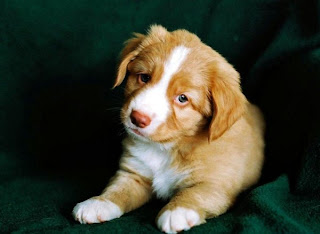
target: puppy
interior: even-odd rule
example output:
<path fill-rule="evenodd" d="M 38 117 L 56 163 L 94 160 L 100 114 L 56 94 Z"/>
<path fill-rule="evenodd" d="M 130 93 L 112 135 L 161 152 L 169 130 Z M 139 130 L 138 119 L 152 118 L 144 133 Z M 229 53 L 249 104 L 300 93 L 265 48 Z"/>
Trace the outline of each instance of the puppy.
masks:
<path fill-rule="evenodd" d="M 101 195 L 89 199 L 76 205 L 73 211 L 74 218 L 81 223 L 98 223 L 118 218 L 123 214 L 141 206 L 151 199 L 153 194 L 160 198 L 169 200 L 156 219 L 157 225 L 162 232 L 175 233 L 203 223 L 208 218 L 215 217 L 227 211 L 239 193 L 256 183 L 259 178 L 263 160 L 264 143 L 263 139 L 264 125 L 262 116 L 258 108 L 249 103 L 241 91 L 238 72 L 218 53 L 200 41 L 197 36 L 185 30 L 168 31 L 162 26 L 155 25 L 150 27 L 147 35 L 137 34 L 125 44 L 114 87 L 119 86 L 126 77 L 125 102 L 121 111 L 121 120 L 128 134 L 123 143 L 124 151 L 120 161 L 120 168 Z"/>

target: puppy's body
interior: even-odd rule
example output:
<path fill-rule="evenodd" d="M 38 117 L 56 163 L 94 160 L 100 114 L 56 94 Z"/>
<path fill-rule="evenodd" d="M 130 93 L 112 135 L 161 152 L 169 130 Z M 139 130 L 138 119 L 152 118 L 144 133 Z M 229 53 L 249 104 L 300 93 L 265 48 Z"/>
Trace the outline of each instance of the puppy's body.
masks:
<path fill-rule="evenodd" d="M 120 169 L 101 195 L 78 204 L 74 210 L 74 217 L 82 223 L 93 223 L 106 221 L 120 216 L 146 203 L 155 194 L 158 198 L 170 199 L 169 203 L 161 210 L 157 219 L 157 225 L 163 231 L 170 233 L 188 229 L 204 222 L 208 218 L 222 214 L 230 207 L 238 194 L 243 190 L 256 183 L 259 178 L 263 159 L 263 133 L 264 125 L 262 117 L 258 109 L 247 101 L 241 91 L 239 84 L 239 75 L 223 57 L 201 42 L 198 37 L 184 30 L 178 30 L 170 33 L 160 26 L 152 26 L 147 36 L 139 34 L 128 42 L 124 50 L 115 85 L 120 85 L 127 73 L 126 99 L 120 117 L 129 135 L 123 142 L 124 152 L 120 162 Z"/>

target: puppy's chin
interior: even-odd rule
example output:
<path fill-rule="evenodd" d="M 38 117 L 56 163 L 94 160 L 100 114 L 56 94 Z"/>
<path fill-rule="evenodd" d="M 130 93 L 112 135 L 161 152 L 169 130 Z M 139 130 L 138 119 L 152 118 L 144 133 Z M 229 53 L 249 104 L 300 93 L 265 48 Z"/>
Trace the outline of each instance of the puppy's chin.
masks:
<path fill-rule="evenodd" d="M 125 128 L 129 136 L 133 138 L 141 141 L 148 142 L 152 141 L 147 135 L 143 133 L 138 129 L 131 128 L 127 126 L 125 126 Z"/>
<path fill-rule="evenodd" d="M 158 143 L 162 144 L 173 143 L 175 139 L 175 137 L 169 137 L 165 135 L 157 134 L 157 133 L 149 135 L 140 130 L 135 128 L 131 128 L 125 125 L 125 128 L 128 134 L 128 136 L 136 140 L 143 142 L 149 142 Z"/>

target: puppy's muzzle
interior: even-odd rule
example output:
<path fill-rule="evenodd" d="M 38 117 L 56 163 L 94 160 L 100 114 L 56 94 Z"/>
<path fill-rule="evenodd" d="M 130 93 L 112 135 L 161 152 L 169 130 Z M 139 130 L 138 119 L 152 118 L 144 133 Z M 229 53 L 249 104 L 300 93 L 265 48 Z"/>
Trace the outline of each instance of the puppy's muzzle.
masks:
<path fill-rule="evenodd" d="M 141 112 L 134 110 L 133 110 L 130 115 L 131 122 L 136 126 L 140 128 L 144 128 L 150 125 L 151 121 L 151 118 L 147 115 Z"/>

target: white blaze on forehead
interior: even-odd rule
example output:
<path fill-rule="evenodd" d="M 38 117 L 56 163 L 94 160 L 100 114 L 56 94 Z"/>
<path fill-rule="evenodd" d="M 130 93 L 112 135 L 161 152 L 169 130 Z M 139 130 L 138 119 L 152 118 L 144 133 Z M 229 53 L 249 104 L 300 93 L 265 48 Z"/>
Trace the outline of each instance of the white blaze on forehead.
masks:
<path fill-rule="evenodd" d="M 190 50 L 190 49 L 183 46 L 177 46 L 179 47 L 175 47 L 170 56 L 168 60 L 165 62 L 164 67 L 164 73 L 160 81 L 166 89 L 164 90 L 166 90 L 173 75 L 177 72 L 178 72 L 182 64 L 186 58 Z"/>
<path fill-rule="evenodd" d="M 136 110 L 144 113 L 148 115 L 152 120 L 151 124 L 142 130 L 144 133 L 149 134 L 154 132 L 158 126 L 166 120 L 168 115 L 170 111 L 170 107 L 169 102 L 166 95 L 169 84 L 173 75 L 178 72 L 190 51 L 190 49 L 184 46 L 176 46 L 172 51 L 168 59 L 164 64 L 164 71 L 161 78 L 159 82 L 153 86 L 145 90 L 132 100 L 128 109 L 129 113 L 128 114 L 129 116 L 132 110 Z"/>

